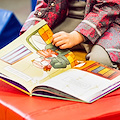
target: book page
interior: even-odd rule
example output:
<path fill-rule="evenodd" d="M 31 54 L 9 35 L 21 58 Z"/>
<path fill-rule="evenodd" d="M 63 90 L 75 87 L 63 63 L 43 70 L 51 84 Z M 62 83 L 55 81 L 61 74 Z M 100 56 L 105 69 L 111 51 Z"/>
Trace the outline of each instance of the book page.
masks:
<path fill-rule="evenodd" d="M 105 90 L 108 90 L 105 88 L 109 88 L 113 86 L 111 85 L 115 85 L 113 87 L 117 86 L 119 84 L 120 86 L 120 75 L 119 77 L 120 72 L 116 70 L 108 68 L 107 69 L 112 70 L 111 75 L 110 72 L 108 76 L 107 72 L 109 71 L 106 71 L 106 74 L 101 75 L 99 74 L 104 71 L 99 70 L 97 74 L 96 72 L 96 76 L 94 73 L 86 71 L 80 70 L 84 68 L 84 69 L 89 66 L 89 68 L 95 70 L 92 72 L 94 72 L 98 65 L 100 66 L 99 64 L 95 64 L 97 62 L 93 62 L 89 61 L 86 65 L 82 64 L 83 66 L 83 67 L 80 65 L 76 66 L 75 69 L 71 69 L 66 71 L 65 72 L 60 74 L 53 78 L 43 83 L 42 84 L 42 85 L 47 86 L 53 87 L 55 89 L 59 90 L 75 97 L 84 101 L 90 102 L 88 101 L 102 94 Z M 103 67 L 103 69 L 105 72 L 106 68 L 106 67 Z M 104 75 L 107 75 L 105 79 Z M 93 65 L 94 64 L 94 66 L 90 66 Z"/>
<path fill-rule="evenodd" d="M 65 63 L 64 61 L 64 67 L 60 65 L 58 66 L 59 68 L 56 67 L 54 61 L 52 61 L 52 66 L 51 64 L 51 60 L 57 58 L 58 53 L 55 51 L 51 49 L 57 49 L 49 43 L 51 42 L 50 40 L 53 34 L 52 32 L 44 20 L 39 23 L 31 28 L 22 35 L 6 46 L 2 49 L 0 51 L 0 69 L 1 73 L 5 75 L 10 79 L 15 81 L 19 83 L 28 89 L 29 92 L 31 92 L 34 87 L 45 81 L 44 78 L 51 77 L 55 76 L 55 75 L 60 73 L 63 72 L 71 67 L 70 64 L 71 63 Z M 49 49 L 46 49 L 46 47 L 48 48 L 49 46 Z M 62 53 L 67 53 L 66 51 Z M 66 57 L 64 56 L 60 55 L 63 57 Z M 53 66 L 54 64 L 54 68 Z M 61 66 L 61 70 L 60 68 Z"/>

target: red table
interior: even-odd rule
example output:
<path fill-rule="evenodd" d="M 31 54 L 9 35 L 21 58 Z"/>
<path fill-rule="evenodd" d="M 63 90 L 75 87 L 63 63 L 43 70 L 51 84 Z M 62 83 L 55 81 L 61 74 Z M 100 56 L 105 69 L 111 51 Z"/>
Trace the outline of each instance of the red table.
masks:
<path fill-rule="evenodd" d="M 71 101 L 58 100 L 49 98 L 37 97 L 33 96 L 31 97 L 12 87 L 1 81 L 0 82 L 0 120 L 74 120 L 72 119 L 79 120 L 89 120 L 104 120 L 102 119 L 109 120 L 120 120 L 120 89 L 117 89 L 117 90 L 102 98 L 91 104 L 75 102 Z"/>

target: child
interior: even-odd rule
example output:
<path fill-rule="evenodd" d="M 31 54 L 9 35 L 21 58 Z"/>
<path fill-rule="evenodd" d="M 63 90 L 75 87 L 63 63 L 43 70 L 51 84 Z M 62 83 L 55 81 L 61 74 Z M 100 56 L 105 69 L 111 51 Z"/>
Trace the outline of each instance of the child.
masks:
<path fill-rule="evenodd" d="M 84 19 L 82 21 L 73 31 L 69 33 L 64 31 L 55 33 L 53 36 L 52 43 L 56 46 L 62 48 L 60 49 L 73 48 L 76 46 L 80 46 L 83 45 L 88 53 L 86 57 L 87 60 L 93 60 L 101 63 L 106 65 L 110 67 L 117 68 L 117 63 L 120 63 L 120 0 L 87 0 L 86 4 L 85 13 Z M 52 17 L 44 11 L 43 10 L 44 14 L 48 15 L 48 24 L 51 28 L 55 26 L 65 19 L 66 15 L 69 15 L 68 8 L 68 2 L 77 2 L 79 3 L 81 1 L 69 0 L 70 1 L 64 0 L 57 0 L 59 1 L 53 0 L 48 0 L 44 6 L 40 7 L 39 12 L 42 11 L 41 9 L 49 6 L 50 9 L 47 10 L 53 9 L 51 13 Z M 38 7 L 45 1 L 37 0 L 37 5 L 35 11 L 37 10 L 37 6 Z M 54 10 L 56 10 L 57 9 L 56 13 L 54 15 Z M 43 19 L 47 20 L 43 17 L 39 19 Z M 61 6 L 60 10 L 59 6 Z"/>

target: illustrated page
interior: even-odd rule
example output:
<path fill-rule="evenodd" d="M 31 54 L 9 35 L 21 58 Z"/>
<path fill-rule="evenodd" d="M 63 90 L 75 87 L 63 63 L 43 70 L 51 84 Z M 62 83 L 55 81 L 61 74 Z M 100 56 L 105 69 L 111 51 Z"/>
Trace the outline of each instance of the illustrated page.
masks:
<path fill-rule="evenodd" d="M 11 79 L 25 86 L 30 91 L 37 85 L 41 84 L 41 83 L 50 78 L 60 73 L 65 71 L 70 68 L 76 64 L 76 60 L 75 57 L 71 51 L 67 50 L 60 50 L 51 44 L 52 35 L 53 35 L 52 31 L 51 30 L 48 26 L 45 21 L 43 21 L 34 26 L 27 31 L 26 32 L 11 43 L 2 49 L 0 51 L 0 69 L 1 73 L 7 76 Z"/>
<path fill-rule="evenodd" d="M 108 91 L 116 86 L 117 88 L 119 84 L 120 86 L 120 72 L 116 70 L 109 68 L 104 67 L 99 65 L 99 64 L 94 61 L 88 61 L 88 62 L 78 65 L 73 69 L 67 70 L 66 72 L 62 73 L 59 75 L 41 84 L 44 85 L 49 86 L 64 92 L 69 94 L 75 97 L 83 100 L 88 101 L 93 98 L 100 95 L 108 90 L 106 88 L 110 89 Z M 100 70 L 100 68 L 99 67 L 99 71 L 97 71 L 98 67 L 98 66 L 104 68 Z M 90 68 L 85 71 L 85 68 L 89 68 L 88 67 Z M 92 70 L 89 72 L 87 71 Z M 109 74 L 108 72 L 109 70 Z M 104 71 L 104 75 L 103 73 Z M 93 70 L 95 71 L 92 71 Z"/>

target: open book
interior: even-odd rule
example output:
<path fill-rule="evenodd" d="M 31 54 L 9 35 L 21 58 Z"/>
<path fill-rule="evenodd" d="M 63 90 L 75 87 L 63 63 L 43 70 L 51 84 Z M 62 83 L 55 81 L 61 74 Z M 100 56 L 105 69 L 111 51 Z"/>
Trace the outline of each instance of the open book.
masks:
<path fill-rule="evenodd" d="M 53 33 L 52 32 L 44 20 L 36 25 L 32 27 L 22 35 L 6 46 L 0 50 L 0 79 L 6 83 L 20 90 L 29 95 L 33 95 L 54 98 L 68 100 L 79 101 L 84 102 L 91 103 L 105 95 L 120 87 L 120 71 L 115 69 L 109 68 L 98 63 L 94 61 L 87 61 L 79 63 L 76 59 L 75 55 L 69 50 L 61 50 L 51 44 L 51 41 Z"/>

